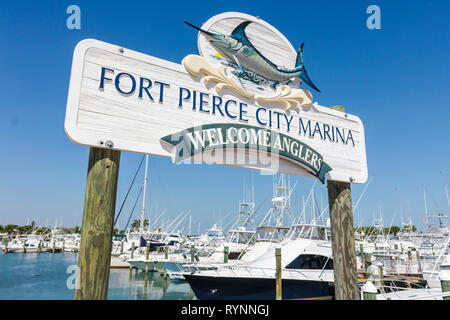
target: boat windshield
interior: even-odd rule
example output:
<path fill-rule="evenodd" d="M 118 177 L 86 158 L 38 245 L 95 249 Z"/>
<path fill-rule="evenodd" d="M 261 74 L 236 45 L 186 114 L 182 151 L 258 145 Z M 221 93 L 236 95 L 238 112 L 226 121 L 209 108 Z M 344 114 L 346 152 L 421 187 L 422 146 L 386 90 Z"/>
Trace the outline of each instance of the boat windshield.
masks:
<path fill-rule="evenodd" d="M 289 230 L 289 228 L 279 227 L 258 227 L 257 230 L 257 241 L 279 241 L 283 240 Z"/>
<path fill-rule="evenodd" d="M 286 266 L 286 269 L 318 269 L 333 270 L 333 262 L 331 258 L 324 256 L 320 255 L 302 254 L 299 256 Z"/>
<path fill-rule="evenodd" d="M 253 231 L 231 230 L 227 233 L 227 241 L 233 242 L 234 243 L 238 243 L 249 244 L 255 238 L 253 237 L 255 233 L 254 231 Z"/>
<path fill-rule="evenodd" d="M 297 225 L 299 226 L 294 226 L 291 228 L 289 238 L 292 240 L 300 239 L 300 238 L 304 239 L 323 240 L 329 240 L 329 233 L 327 232 L 327 228 L 323 226 L 311 225 Z"/>

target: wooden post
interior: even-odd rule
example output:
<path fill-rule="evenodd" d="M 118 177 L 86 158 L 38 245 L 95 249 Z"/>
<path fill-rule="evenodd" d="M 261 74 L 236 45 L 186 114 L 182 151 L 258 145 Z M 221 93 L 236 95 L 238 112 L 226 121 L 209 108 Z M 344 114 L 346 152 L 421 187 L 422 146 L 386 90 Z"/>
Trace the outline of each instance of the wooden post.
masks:
<path fill-rule="evenodd" d="M 41 241 L 39 241 L 38 246 L 38 252 L 40 255 L 41 251 Z"/>
<path fill-rule="evenodd" d="M 147 241 L 146 246 L 146 260 L 147 260 L 145 264 L 145 273 L 148 274 L 149 270 L 149 261 L 148 263 L 149 258 L 150 246 L 150 242 Z"/>
<path fill-rule="evenodd" d="M 355 242 L 353 218 L 350 182 L 338 182 L 329 180 L 327 185 L 329 206 L 331 225 L 331 237 L 333 256 L 334 273 L 335 297 L 338 300 L 360 300 L 360 295 L 358 287 L 357 265 L 356 261 Z M 331 109 L 338 110 L 345 113 L 344 106 L 330 106 Z"/>
<path fill-rule="evenodd" d="M 54 255 L 55 251 L 56 241 L 54 239 L 52 248 L 52 252 Z"/>
<path fill-rule="evenodd" d="M 281 248 L 277 248 L 275 249 L 276 267 L 276 300 L 281 300 L 282 298 L 282 285 L 281 256 Z"/>
<path fill-rule="evenodd" d="M 383 265 L 379 265 L 378 267 L 379 275 L 380 291 L 383 293 L 385 293 L 384 286 L 384 280 Z"/>
<path fill-rule="evenodd" d="M 23 245 L 23 253 L 26 253 L 26 240 L 24 240 Z"/>
<path fill-rule="evenodd" d="M 224 263 L 228 263 L 228 259 L 229 249 L 227 246 L 224 246 Z"/>
<path fill-rule="evenodd" d="M 421 273 L 422 273 L 422 268 L 420 258 L 420 253 L 418 249 L 416 249 L 416 257 L 418 265 L 418 272 Z"/>
<path fill-rule="evenodd" d="M 165 259 L 168 259 L 168 245 L 166 242 L 164 250 L 165 252 Z"/>
<path fill-rule="evenodd" d="M 408 260 L 407 267 L 407 271 L 410 273 L 412 273 L 411 256 L 411 252 L 409 249 L 407 252 Z"/>
<path fill-rule="evenodd" d="M 135 258 L 134 257 L 135 246 L 134 242 L 132 242 L 131 251 L 131 259 Z"/>
<path fill-rule="evenodd" d="M 60 251 L 64 253 L 65 251 L 65 239 L 63 239 L 62 244 L 62 251 Z"/>
<path fill-rule="evenodd" d="M 75 290 L 75 300 L 107 300 L 112 244 L 113 224 L 115 212 L 116 197 L 120 157 L 120 152 L 115 150 L 98 148 L 91 147 L 90 149 L 83 218 L 80 251 L 78 263 L 79 269 L 79 288 Z"/>
<path fill-rule="evenodd" d="M 333 181 L 328 181 L 327 187 L 330 212 L 331 228 L 331 237 L 333 257 L 335 293 L 336 300 L 359 300 L 360 296 L 358 286 L 357 270 L 355 246 L 352 205 L 350 183 Z"/>
<path fill-rule="evenodd" d="M 131 259 L 135 258 L 134 257 L 134 242 L 132 242 L 131 249 Z M 130 263 L 130 272 L 133 268 L 133 267 Z"/>
<path fill-rule="evenodd" d="M 365 261 L 364 252 L 363 243 L 360 243 L 360 256 L 362 265 L 365 266 Z"/>
<path fill-rule="evenodd" d="M 362 288 L 363 300 L 377 300 L 377 289 L 370 280 L 366 282 L 366 283 Z"/>
<path fill-rule="evenodd" d="M 191 245 L 190 253 L 191 255 L 191 262 L 194 262 L 194 245 Z"/>
<path fill-rule="evenodd" d="M 123 250 L 124 242 L 122 239 L 121 244 L 120 255 L 124 254 L 123 253 Z"/>
<path fill-rule="evenodd" d="M 4 243 L 4 253 L 7 254 L 8 252 L 8 239 L 6 239 L 6 241 Z"/>

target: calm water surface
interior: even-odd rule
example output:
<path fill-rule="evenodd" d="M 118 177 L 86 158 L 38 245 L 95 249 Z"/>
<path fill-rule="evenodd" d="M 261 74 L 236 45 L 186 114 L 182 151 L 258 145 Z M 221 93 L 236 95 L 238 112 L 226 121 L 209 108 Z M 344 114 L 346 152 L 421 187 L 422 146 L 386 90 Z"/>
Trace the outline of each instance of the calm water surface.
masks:
<path fill-rule="evenodd" d="M 74 289 L 68 288 L 73 282 L 74 269 L 70 266 L 77 265 L 78 253 L 40 253 L 14 253 L 0 254 L 0 299 L 41 299 L 45 300 L 52 299 L 74 299 Z M 190 286 L 185 282 L 165 280 L 159 273 L 150 273 L 146 278 L 145 273 L 139 271 L 126 269 L 111 269 L 109 285 L 108 299 L 127 300 L 163 300 L 194 299 Z"/>

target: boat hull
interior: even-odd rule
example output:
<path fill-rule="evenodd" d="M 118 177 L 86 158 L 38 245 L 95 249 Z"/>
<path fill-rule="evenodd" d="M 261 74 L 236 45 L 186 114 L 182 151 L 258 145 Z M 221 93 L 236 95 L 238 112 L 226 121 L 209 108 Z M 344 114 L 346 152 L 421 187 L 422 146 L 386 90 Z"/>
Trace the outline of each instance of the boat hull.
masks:
<path fill-rule="evenodd" d="M 128 263 L 134 267 L 140 270 L 145 271 L 146 267 L 146 262 L 148 265 L 148 271 L 151 272 L 156 271 L 154 268 L 154 266 L 151 260 L 136 260 L 130 259 L 126 261 Z"/>
<path fill-rule="evenodd" d="M 275 300 L 276 296 L 275 287 L 275 278 L 247 278 L 215 277 L 185 274 L 184 276 L 194 292 L 196 297 L 201 300 Z M 282 299 L 334 299 L 334 287 L 333 283 L 321 281 L 317 281 L 290 279 L 282 279 Z"/>

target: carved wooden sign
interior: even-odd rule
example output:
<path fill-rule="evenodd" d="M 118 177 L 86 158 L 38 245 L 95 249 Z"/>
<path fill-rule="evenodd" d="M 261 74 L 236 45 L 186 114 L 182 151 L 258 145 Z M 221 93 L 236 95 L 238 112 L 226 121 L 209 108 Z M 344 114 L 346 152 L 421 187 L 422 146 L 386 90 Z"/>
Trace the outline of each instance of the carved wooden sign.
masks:
<path fill-rule="evenodd" d="M 75 47 L 66 113 L 65 131 L 73 142 L 85 145 L 171 157 L 177 162 L 214 163 L 314 177 L 323 182 L 327 179 L 363 183 L 367 180 L 367 167 L 363 125 L 358 117 L 313 103 L 312 93 L 300 86 L 318 90 L 306 71 L 303 61 L 303 46 L 297 51 L 281 33 L 259 18 L 240 13 L 224 13 L 210 19 L 202 26 L 198 32 L 199 55 L 186 55 L 181 65 L 93 39 L 83 40 Z"/>

